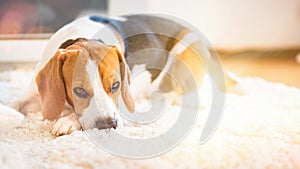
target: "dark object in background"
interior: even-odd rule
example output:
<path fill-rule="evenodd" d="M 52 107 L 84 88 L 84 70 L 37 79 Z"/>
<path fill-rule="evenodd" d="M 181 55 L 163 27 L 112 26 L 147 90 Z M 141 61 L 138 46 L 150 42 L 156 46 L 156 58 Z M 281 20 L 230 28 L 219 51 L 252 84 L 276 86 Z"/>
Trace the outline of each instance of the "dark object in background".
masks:
<path fill-rule="evenodd" d="M 96 13 L 104 15 L 107 13 L 107 0 L 62 0 L 53 0 L 49 1 L 33 0 L 0 0 L 0 39 L 2 34 L 28 34 L 49 33 L 53 33 L 61 27 L 67 23 L 73 20 L 80 15 L 84 15 L 88 13 Z"/>

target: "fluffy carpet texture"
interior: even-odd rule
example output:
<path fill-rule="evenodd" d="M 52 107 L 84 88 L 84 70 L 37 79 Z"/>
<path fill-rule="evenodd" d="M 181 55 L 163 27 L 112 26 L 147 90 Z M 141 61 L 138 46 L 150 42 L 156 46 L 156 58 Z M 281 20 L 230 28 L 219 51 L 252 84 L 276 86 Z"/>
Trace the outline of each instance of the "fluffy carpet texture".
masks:
<path fill-rule="evenodd" d="M 223 117 L 215 134 L 205 144 L 199 145 L 199 138 L 210 108 L 208 98 L 211 98 L 208 79 L 202 87 L 201 105 L 197 122 L 185 140 L 172 150 L 160 156 L 149 159 L 135 160 L 116 157 L 104 151 L 98 147 L 86 136 L 85 132 L 78 131 L 66 136 L 55 137 L 50 134 L 51 122 L 43 121 L 40 113 L 34 114 L 24 117 L 6 106 L 18 97 L 25 89 L 25 84 L 29 84 L 33 71 L 16 70 L 9 72 L 0 72 L 0 103 L 0 148 L 0 169 L 29 168 L 64 168 L 68 169 L 116 168 L 120 169 L 125 168 L 193 168 L 197 169 L 206 168 L 256 168 L 260 169 L 295 168 L 300 168 L 300 90 L 280 84 L 271 83 L 257 78 L 236 78 L 239 82 L 238 89 L 243 94 L 227 93 Z M 126 125 L 116 130 L 123 134 L 142 138 L 157 134 L 161 129 L 162 123 L 176 117 L 173 115 L 160 118 L 156 124 L 144 126 Z M 165 108 L 168 113 L 176 112 L 180 107 L 175 104 Z M 96 130 L 92 132 L 100 132 Z"/>

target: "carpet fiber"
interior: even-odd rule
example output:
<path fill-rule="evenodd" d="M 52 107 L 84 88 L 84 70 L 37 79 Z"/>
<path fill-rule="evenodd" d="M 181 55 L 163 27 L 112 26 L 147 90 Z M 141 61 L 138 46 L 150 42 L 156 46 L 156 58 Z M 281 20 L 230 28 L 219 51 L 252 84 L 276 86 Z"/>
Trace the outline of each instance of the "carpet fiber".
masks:
<path fill-rule="evenodd" d="M 70 135 L 55 137 L 50 134 L 51 122 L 43 121 L 40 113 L 23 116 L 5 106 L 17 98 L 25 89 L 24 85 L 29 83 L 34 72 L 30 71 L 18 70 L 9 72 L 0 72 L 0 89 L 1 93 L 0 100 L 0 147 L 0 169 L 29 168 L 63 168 L 78 169 L 83 168 L 87 169 L 98 168 L 144 168 L 193 168 L 198 169 L 205 168 L 209 169 L 216 168 L 258 168 L 262 169 L 273 168 L 300 168 L 300 90 L 280 84 L 271 83 L 257 78 L 236 78 L 239 82 L 237 89 L 243 94 L 227 93 L 226 98 L 226 103 L 222 120 L 216 132 L 205 144 L 199 145 L 199 138 L 209 110 L 209 101 L 210 96 L 208 79 L 204 83 L 202 90 L 201 103 L 197 122 L 185 140 L 169 152 L 151 159 L 133 160 L 116 157 L 100 149 L 86 136 L 85 132 L 77 131 Z M 127 125 L 117 129 L 118 132 L 128 135 L 142 138 L 154 135 L 161 131 L 160 123 L 174 116 L 163 117 L 155 124 L 142 127 L 141 126 Z M 179 106 L 173 105 L 166 108 L 168 113 L 178 110 Z"/>

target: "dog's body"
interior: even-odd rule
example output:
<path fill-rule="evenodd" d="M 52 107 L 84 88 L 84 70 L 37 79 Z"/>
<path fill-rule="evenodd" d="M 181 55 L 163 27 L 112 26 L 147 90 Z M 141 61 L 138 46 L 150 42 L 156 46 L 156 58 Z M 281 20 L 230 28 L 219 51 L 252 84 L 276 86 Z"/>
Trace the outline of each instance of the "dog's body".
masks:
<path fill-rule="evenodd" d="M 46 119 L 57 120 L 52 129 L 52 133 L 56 135 L 67 134 L 75 130 L 93 128 L 115 128 L 117 124 L 116 116 L 118 104 L 117 98 L 120 92 L 127 107 L 130 112 L 134 112 L 134 103 L 128 87 L 130 80 L 128 65 L 130 70 L 137 64 L 145 64 L 146 69 L 151 73 L 154 86 L 166 92 L 173 91 L 182 94 L 195 90 L 201 84 L 204 72 L 204 62 L 214 62 L 214 58 L 211 57 L 207 47 L 197 33 L 185 26 L 172 20 L 150 15 L 133 15 L 115 19 L 111 19 L 94 16 L 87 17 L 79 19 L 67 25 L 54 34 L 45 50 L 44 55 L 37 67 L 35 78 L 36 83 L 25 99 L 16 103 L 14 107 L 24 113 L 32 112 L 38 111 L 39 103 L 43 115 Z M 97 91 L 101 95 L 100 101 L 95 102 L 94 95 Z M 93 85 L 93 76 L 98 77 L 98 85 Z M 163 70 L 172 75 L 172 79 L 163 73 L 158 70 Z M 100 107 L 101 112 L 93 112 L 96 106 Z M 35 110 L 30 110 L 33 104 Z M 38 95 L 40 102 L 36 101 Z M 194 83 L 190 80 L 192 76 Z M 176 81 L 172 80 L 173 77 Z"/>

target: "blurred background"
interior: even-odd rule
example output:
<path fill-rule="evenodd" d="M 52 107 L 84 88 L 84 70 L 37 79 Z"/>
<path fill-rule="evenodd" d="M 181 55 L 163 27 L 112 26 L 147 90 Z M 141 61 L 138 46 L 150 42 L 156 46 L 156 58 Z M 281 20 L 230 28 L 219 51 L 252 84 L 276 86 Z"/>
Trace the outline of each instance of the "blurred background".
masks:
<path fill-rule="evenodd" d="M 187 21 L 198 28 L 207 38 L 218 52 L 226 70 L 230 71 L 239 76 L 243 76 L 260 77 L 270 81 L 283 83 L 291 86 L 300 87 L 300 45 L 300 0 L 294 0 L 184 0 L 186 1 L 177 0 L 87 0 L 0 0 L 0 69 L 7 69 L 13 66 L 17 67 L 21 65 L 34 65 L 38 61 L 49 38 L 52 34 L 65 24 L 81 16 L 91 14 L 95 14 L 112 17 L 127 14 L 150 12 L 168 14 L 178 17 Z"/>

